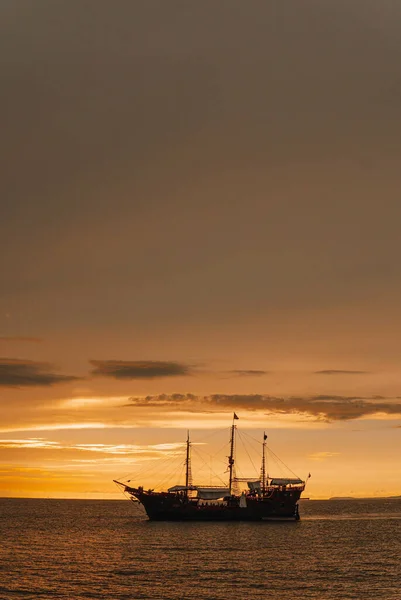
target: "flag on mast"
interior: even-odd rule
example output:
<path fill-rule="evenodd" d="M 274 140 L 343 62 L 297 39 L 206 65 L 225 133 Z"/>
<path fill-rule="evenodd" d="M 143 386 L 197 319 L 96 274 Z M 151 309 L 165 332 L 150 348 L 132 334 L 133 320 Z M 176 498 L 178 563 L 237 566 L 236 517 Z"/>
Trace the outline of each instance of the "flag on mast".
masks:
<path fill-rule="evenodd" d="M 264 433 L 264 441 L 266 441 L 268 437 L 266 433 Z"/>
<path fill-rule="evenodd" d="M 236 418 L 238 421 L 239 417 L 236 415 L 235 411 L 233 417 L 234 421 Z"/>

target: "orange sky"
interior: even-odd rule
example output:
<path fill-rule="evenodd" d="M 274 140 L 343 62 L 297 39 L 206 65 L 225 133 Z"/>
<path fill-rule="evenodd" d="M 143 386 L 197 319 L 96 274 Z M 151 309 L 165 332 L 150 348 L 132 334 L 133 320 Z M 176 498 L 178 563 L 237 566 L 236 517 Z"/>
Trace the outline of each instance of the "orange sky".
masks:
<path fill-rule="evenodd" d="M 401 433 L 400 202 L 401 113 L 399 68 L 401 7 L 390 0 L 370 4 L 359 0 L 324 3 L 313 0 L 247 4 L 241 1 L 186 3 L 177 2 L 121 3 L 118 10 L 106 1 L 60 4 L 46 0 L 30 5 L 7 0 L 0 6 L 2 57 L 2 186 L 0 218 L 0 496 L 121 497 L 111 480 L 151 464 L 157 486 L 167 457 L 178 463 L 187 428 L 209 460 L 224 447 L 233 409 L 240 415 L 239 428 L 259 440 L 266 429 L 271 449 L 302 478 L 312 472 L 306 493 L 309 497 L 401 495 L 400 437 Z M 223 428 L 205 444 L 208 429 Z"/>

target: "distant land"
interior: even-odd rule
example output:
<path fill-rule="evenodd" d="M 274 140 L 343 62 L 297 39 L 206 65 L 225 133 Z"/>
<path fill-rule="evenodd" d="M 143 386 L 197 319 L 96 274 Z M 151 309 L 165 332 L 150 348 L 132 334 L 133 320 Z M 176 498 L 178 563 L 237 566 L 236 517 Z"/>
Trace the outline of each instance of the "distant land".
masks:
<path fill-rule="evenodd" d="M 346 496 L 348 497 L 342 496 L 338 496 L 334 497 L 331 497 L 327 500 L 350 500 L 361 499 L 359 498 L 352 497 Z"/>
<path fill-rule="evenodd" d="M 401 499 L 401 496 L 394 496 L 374 497 L 353 497 L 337 496 L 335 497 L 331 497 L 327 500 L 360 500 L 358 499 L 365 500 L 374 500 L 379 499 L 377 500 L 390 499 Z"/>

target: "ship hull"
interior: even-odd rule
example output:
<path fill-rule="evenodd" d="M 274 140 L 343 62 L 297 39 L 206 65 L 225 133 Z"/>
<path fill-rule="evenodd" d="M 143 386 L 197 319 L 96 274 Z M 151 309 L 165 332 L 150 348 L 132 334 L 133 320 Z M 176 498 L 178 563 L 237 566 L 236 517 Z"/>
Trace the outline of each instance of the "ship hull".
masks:
<path fill-rule="evenodd" d="M 149 519 L 153 521 L 260 521 L 288 520 L 294 521 L 299 519 L 298 504 L 300 492 L 295 491 L 290 493 L 278 492 L 269 498 L 247 498 L 245 507 L 239 506 L 239 499 L 235 497 L 224 503 L 200 503 L 184 497 L 178 497 L 172 494 L 154 493 L 140 493 L 132 494 L 144 507 Z"/>

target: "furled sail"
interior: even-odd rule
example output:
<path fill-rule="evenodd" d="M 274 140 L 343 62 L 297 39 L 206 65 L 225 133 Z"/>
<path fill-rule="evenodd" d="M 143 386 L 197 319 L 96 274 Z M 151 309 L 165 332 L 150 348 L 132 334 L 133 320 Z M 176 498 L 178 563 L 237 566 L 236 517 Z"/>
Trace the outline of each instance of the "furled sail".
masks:
<path fill-rule="evenodd" d="M 249 481 L 247 482 L 249 490 L 251 491 L 255 491 L 260 492 L 261 488 L 261 481 L 259 480 L 257 481 Z"/>
<path fill-rule="evenodd" d="M 221 498 L 225 496 L 229 495 L 229 487 L 202 487 L 194 486 L 176 485 L 169 488 L 167 492 L 175 492 L 192 491 L 197 491 L 197 497 L 200 499 L 209 500 L 213 500 Z"/>
<path fill-rule="evenodd" d="M 300 479 L 298 477 L 297 479 L 293 478 L 275 478 L 271 480 L 270 485 L 277 485 L 281 486 L 286 485 L 293 485 L 305 483 Z"/>
<path fill-rule="evenodd" d="M 196 486 L 197 492 L 197 497 L 204 500 L 216 500 L 224 497 L 230 494 L 229 488 L 225 487 L 200 487 Z"/>
<path fill-rule="evenodd" d="M 196 490 L 196 487 L 194 486 L 176 485 L 175 486 L 168 488 L 168 492 L 177 492 L 189 490 Z"/>

